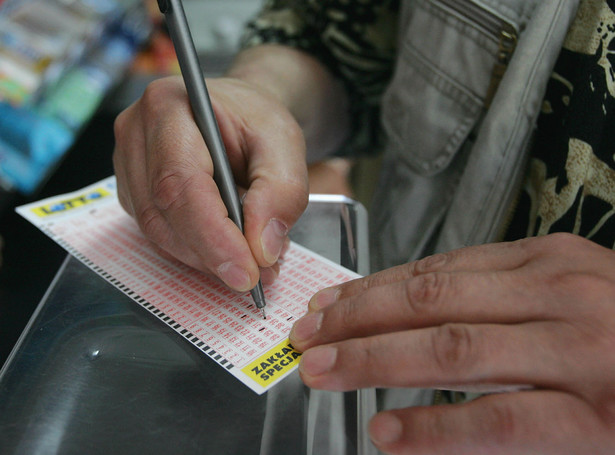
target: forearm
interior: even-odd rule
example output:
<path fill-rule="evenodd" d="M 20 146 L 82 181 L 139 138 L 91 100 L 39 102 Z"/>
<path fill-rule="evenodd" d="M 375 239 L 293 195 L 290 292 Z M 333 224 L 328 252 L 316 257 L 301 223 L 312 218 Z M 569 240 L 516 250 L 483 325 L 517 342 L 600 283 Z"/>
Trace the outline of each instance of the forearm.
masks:
<path fill-rule="evenodd" d="M 226 75 L 255 84 L 271 94 L 287 107 L 302 128 L 306 141 L 308 153 L 308 161 L 315 161 L 335 151 L 349 134 L 349 121 L 347 93 L 342 85 L 317 59 L 299 50 L 279 45 L 260 45 L 240 52 Z"/>

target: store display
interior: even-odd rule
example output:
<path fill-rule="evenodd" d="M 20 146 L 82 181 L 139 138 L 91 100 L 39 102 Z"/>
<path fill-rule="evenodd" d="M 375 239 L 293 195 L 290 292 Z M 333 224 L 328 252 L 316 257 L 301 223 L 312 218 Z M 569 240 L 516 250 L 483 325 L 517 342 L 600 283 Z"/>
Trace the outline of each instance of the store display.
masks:
<path fill-rule="evenodd" d="M 151 30 L 150 18 L 141 0 L 74 0 L 70 2 L 58 0 L 6 0 L 0 4 L 0 186 L 6 190 L 19 192 L 26 195 L 31 194 L 44 182 L 71 146 L 80 130 L 93 115 L 110 89 L 118 83 L 140 46 L 147 38 Z"/>

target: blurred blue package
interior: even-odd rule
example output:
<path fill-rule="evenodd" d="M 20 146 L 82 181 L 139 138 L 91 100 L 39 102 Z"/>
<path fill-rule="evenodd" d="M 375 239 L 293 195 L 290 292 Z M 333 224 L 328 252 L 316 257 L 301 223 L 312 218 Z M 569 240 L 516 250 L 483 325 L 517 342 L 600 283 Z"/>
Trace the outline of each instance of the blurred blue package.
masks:
<path fill-rule="evenodd" d="M 0 185 L 6 189 L 30 195 L 44 182 L 73 143 L 79 132 L 95 113 L 108 91 L 119 81 L 141 45 L 148 38 L 151 27 L 146 9 L 141 0 L 74 0 L 70 2 L 59 0 L 6 0 L 0 3 Z"/>
<path fill-rule="evenodd" d="M 68 70 L 56 85 L 50 88 L 42 99 L 38 107 L 38 112 L 46 116 L 60 120 L 74 131 L 86 122 L 93 115 L 108 91 L 121 76 L 121 69 L 126 67 L 131 61 L 134 55 L 134 48 L 123 38 L 112 36 L 105 40 L 90 55 Z"/>
<path fill-rule="evenodd" d="M 0 103 L 0 176 L 18 191 L 24 194 L 29 194 L 35 191 L 43 178 L 52 169 L 74 140 L 76 134 L 60 122 L 50 117 L 43 117 L 30 110 L 12 106 L 6 103 Z"/>

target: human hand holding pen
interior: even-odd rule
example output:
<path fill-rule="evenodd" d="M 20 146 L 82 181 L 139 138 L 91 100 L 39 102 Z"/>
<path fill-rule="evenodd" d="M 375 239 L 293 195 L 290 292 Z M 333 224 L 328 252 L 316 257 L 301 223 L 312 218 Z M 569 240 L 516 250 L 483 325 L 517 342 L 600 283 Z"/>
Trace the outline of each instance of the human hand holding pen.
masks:
<path fill-rule="evenodd" d="M 214 274 L 236 291 L 251 290 L 259 280 L 259 267 L 263 268 L 262 279 L 265 283 L 273 281 L 277 273 L 276 263 L 285 244 L 288 231 L 304 210 L 308 195 L 304 140 L 300 128 L 287 110 L 269 94 L 239 80 L 226 78 L 208 80 L 209 92 L 236 182 L 243 192 L 244 234 L 230 220 L 213 178 L 213 165 L 202 136 L 194 122 L 183 81 L 178 76 L 154 81 L 140 99 L 118 116 L 115 125 L 116 144 L 114 158 L 120 202 L 126 211 L 133 216 L 148 239 L 164 254 L 168 254 L 197 269 Z"/>
<path fill-rule="evenodd" d="M 277 275 L 277 258 L 286 241 L 286 235 L 306 207 L 308 192 L 307 181 L 306 144 L 314 153 L 313 160 L 335 150 L 348 134 L 348 115 L 346 93 L 327 69 L 308 54 L 282 46 L 264 45 L 244 50 L 236 56 L 226 78 L 207 80 L 207 86 L 236 182 L 243 194 L 244 235 L 231 223 L 212 177 L 213 167 L 202 137 L 194 122 L 184 84 L 180 77 L 163 78 L 150 84 L 140 99 L 118 116 L 115 125 L 116 145 L 113 158 L 118 185 L 118 195 L 123 208 L 136 219 L 145 235 L 160 252 L 170 255 L 202 271 L 216 275 L 232 288 L 243 291 L 251 289 L 258 281 L 258 267 L 263 268 L 261 278 L 264 283 L 271 282 Z"/>

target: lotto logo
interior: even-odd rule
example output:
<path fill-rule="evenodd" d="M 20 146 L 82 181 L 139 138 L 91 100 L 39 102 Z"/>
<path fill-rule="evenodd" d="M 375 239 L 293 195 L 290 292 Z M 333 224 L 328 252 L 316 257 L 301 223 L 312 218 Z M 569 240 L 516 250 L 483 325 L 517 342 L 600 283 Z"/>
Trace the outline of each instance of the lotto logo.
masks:
<path fill-rule="evenodd" d="M 69 199 L 57 201 L 41 206 L 35 207 L 31 209 L 33 213 L 40 217 L 44 217 L 61 213 L 86 205 L 111 195 L 112 194 L 102 188 L 98 188 L 81 195 Z"/>

